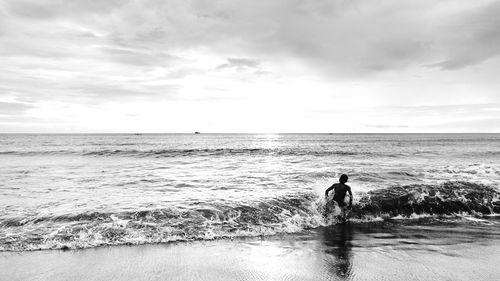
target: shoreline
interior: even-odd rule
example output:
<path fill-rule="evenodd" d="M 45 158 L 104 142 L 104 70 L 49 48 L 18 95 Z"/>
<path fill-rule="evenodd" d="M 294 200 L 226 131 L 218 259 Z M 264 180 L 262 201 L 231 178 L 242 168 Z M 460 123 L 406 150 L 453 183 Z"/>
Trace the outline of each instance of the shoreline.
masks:
<path fill-rule="evenodd" d="M 493 280 L 500 275 L 500 269 L 496 265 L 500 263 L 500 231 L 484 233 L 481 225 L 469 227 L 422 225 L 401 225 L 384 223 L 369 226 L 350 224 L 319 228 L 309 233 L 283 235 L 261 238 L 257 237 L 154 244 L 109 246 L 71 250 L 49 250 L 22 252 L 0 252 L 0 279 L 5 280 L 232 280 L 321 280 L 328 279 L 343 280 Z"/>
<path fill-rule="evenodd" d="M 163 245 L 172 245 L 189 243 L 227 241 L 232 242 L 244 242 L 262 240 L 292 240 L 298 237 L 306 236 L 311 237 L 315 235 L 323 229 L 344 227 L 342 222 L 330 225 L 321 225 L 317 227 L 306 229 L 296 232 L 279 232 L 272 234 L 248 235 L 224 236 L 219 236 L 212 238 L 190 238 L 165 241 L 154 241 L 156 242 L 145 241 L 136 243 L 130 242 L 119 242 L 114 244 L 89 245 L 81 247 L 71 247 L 67 245 L 51 248 L 40 248 L 18 249 L 13 250 L 7 249 L 0 250 L 0 256 L 4 253 L 24 253 L 50 251 L 80 251 L 110 247 L 132 246 Z M 373 227 L 379 229 L 390 225 L 393 227 L 401 227 L 425 225 L 434 227 L 446 225 L 477 224 L 500 224 L 500 214 L 496 214 L 470 215 L 427 215 L 427 214 L 404 217 L 399 216 L 388 218 L 376 217 L 371 220 L 363 220 L 352 218 L 348 221 L 349 227 L 357 229 L 368 229 Z"/>

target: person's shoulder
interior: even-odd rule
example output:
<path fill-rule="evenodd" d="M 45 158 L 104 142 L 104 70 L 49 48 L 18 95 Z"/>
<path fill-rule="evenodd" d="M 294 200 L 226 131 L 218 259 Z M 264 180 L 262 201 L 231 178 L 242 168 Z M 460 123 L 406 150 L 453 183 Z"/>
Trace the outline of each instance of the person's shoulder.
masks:
<path fill-rule="evenodd" d="M 349 185 L 345 185 L 347 189 L 349 189 L 350 191 L 351 187 Z"/>

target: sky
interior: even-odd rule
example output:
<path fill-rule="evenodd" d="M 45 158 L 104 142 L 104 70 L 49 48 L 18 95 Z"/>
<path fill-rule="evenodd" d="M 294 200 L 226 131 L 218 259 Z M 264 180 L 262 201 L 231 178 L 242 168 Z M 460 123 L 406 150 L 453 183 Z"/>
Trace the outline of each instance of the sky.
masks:
<path fill-rule="evenodd" d="M 76 0 L 0 0 L 0 133 L 190 133 L 194 131 L 220 133 L 405 133 L 500 132 L 500 1 L 482 0 L 403 1 L 399 0 L 272 0 L 208 0 L 200 1 L 114 0 L 98 1 Z"/>

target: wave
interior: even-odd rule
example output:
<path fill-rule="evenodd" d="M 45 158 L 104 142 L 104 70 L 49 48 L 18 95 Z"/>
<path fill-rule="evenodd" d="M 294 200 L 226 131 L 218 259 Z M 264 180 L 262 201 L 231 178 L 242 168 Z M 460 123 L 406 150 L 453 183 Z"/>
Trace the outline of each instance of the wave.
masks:
<path fill-rule="evenodd" d="M 291 194 L 281 197 L 249 202 L 197 203 L 182 207 L 120 212 L 91 212 L 53 216 L 16 217 L 6 218 L 0 222 L 0 251 L 20 251 L 46 249 L 72 249 L 111 245 L 157 243 L 181 241 L 274 235 L 282 233 L 294 233 L 336 223 L 336 210 L 332 216 L 324 213 L 328 208 L 322 198 L 312 192 Z M 426 217 L 430 216 L 435 218 L 467 215 L 480 216 L 500 213 L 500 193 L 492 187 L 468 182 L 448 182 L 438 185 L 414 185 L 394 186 L 354 195 L 357 199 L 349 215 L 351 221 L 362 223 L 387 219 L 396 220 Z"/>
<path fill-rule="evenodd" d="M 500 194 L 495 188 L 480 184 L 458 181 L 460 182 L 448 182 L 438 185 L 420 184 L 400 186 L 394 186 L 375 190 L 362 194 L 358 200 L 357 204 L 353 206 L 352 215 L 356 218 L 362 218 L 369 216 L 393 217 L 402 215 L 408 217 L 414 214 L 445 215 L 461 214 L 486 215 L 500 213 Z"/>
<path fill-rule="evenodd" d="M 343 155 L 347 156 L 362 155 L 372 155 L 372 152 L 364 151 L 350 151 L 332 150 L 316 151 L 303 149 L 279 148 L 216 148 L 212 149 L 152 149 L 148 150 L 132 149 L 112 149 L 90 150 L 50 150 L 28 151 L 0 151 L 0 155 L 15 155 L 19 156 L 42 155 L 66 155 L 89 156 L 103 156 L 108 157 L 112 156 L 135 157 L 153 157 L 157 158 L 164 157 L 202 156 L 244 155 L 279 155 L 302 156 L 316 156 Z M 393 158 L 397 155 L 386 155 Z"/>
<path fill-rule="evenodd" d="M 149 157 L 158 158 L 166 157 L 205 156 L 232 156 L 236 155 L 255 156 L 264 156 L 268 155 L 277 156 L 303 156 L 324 157 L 331 156 L 372 157 L 403 158 L 411 157 L 438 156 L 441 152 L 423 151 L 404 152 L 384 151 L 348 150 L 331 149 L 326 148 L 322 149 L 288 148 L 211 148 L 189 149 L 132 149 L 123 149 L 122 147 L 138 146 L 135 144 L 128 144 L 126 145 L 118 144 L 116 148 L 89 150 L 66 149 L 44 150 L 10 150 L 0 151 L 0 155 L 33 156 L 67 155 L 78 156 L 105 157 L 114 157 L 112 156 L 143 158 Z M 460 152 L 455 154 L 465 157 L 491 157 L 500 155 L 500 151 L 481 151 L 479 152 Z"/>
<path fill-rule="evenodd" d="M 0 222 L 0 251 L 20 251 L 46 249 L 68 249 L 85 248 L 106 245 L 137 244 L 224 238 L 269 235 L 280 233 L 293 233 L 321 225 L 321 217 L 315 207 L 316 195 L 311 193 L 296 193 L 279 198 L 243 203 L 213 203 L 207 204 L 197 203 L 181 208 L 170 208 L 121 212 L 91 212 L 53 216 L 41 216 L 29 218 L 9 218 Z"/>

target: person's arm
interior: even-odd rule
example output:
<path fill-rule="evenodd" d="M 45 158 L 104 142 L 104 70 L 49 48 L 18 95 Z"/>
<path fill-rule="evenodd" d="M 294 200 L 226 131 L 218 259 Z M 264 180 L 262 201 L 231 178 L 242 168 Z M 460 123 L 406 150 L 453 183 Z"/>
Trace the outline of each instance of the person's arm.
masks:
<path fill-rule="evenodd" d="M 353 196 L 352 194 L 351 189 L 348 185 L 348 190 L 347 190 L 349 194 L 349 204 L 348 208 L 351 208 L 353 200 Z"/>
<path fill-rule="evenodd" d="M 334 187 L 334 185 L 330 186 L 327 190 L 326 188 L 325 194 L 325 198 L 329 197 L 328 196 L 328 194 Z"/>

